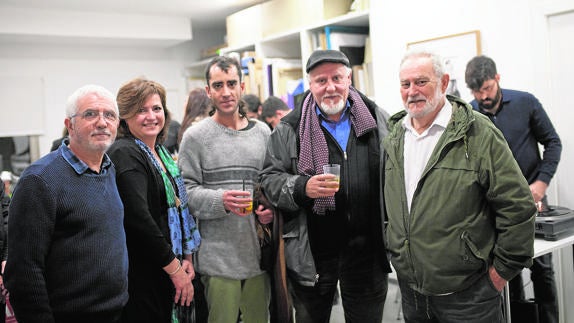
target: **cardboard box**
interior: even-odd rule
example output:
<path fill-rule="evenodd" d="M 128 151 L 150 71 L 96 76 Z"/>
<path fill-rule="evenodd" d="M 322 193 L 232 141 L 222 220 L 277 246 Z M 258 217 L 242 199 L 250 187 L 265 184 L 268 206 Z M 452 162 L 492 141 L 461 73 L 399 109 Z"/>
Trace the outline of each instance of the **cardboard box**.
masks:
<path fill-rule="evenodd" d="M 229 47 L 233 48 L 256 43 L 258 41 L 262 38 L 262 25 L 263 21 L 262 16 L 262 5 L 260 4 L 242 10 L 228 16 L 226 19 L 227 43 Z"/>

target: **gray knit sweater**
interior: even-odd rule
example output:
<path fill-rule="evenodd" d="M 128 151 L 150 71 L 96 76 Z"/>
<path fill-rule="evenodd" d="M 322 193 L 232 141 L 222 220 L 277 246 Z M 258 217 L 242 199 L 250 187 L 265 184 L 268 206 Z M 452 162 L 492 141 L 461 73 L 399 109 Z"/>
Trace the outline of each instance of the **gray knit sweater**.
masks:
<path fill-rule="evenodd" d="M 216 122 L 211 118 L 206 118 L 186 131 L 181 141 L 178 162 L 188 192 L 190 209 L 197 218 L 202 241 L 194 268 L 201 274 L 243 280 L 263 273 L 259 266 L 260 250 L 255 229 L 255 215 L 241 217 L 224 209 L 222 197 L 225 190 L 242 190 L 242 179 L 252 184 L 257 178 L 258 171 L 262 168 L 266 146 L 270 133 L 269 127 L 260 121 L 252 120 L 253 126 L 239 131 L 230 129 Z"/>

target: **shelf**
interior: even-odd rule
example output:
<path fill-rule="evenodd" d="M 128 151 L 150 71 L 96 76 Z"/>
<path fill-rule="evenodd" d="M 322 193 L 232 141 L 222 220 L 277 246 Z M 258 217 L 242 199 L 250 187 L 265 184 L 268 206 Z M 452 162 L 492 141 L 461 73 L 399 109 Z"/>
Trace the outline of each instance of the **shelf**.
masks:
<path fill-rule="evenodd" d="M 262 79 L 256 78 L 259 80 L 253 84 L 252 89 L 259 88 L 262 101 L 266 99 L 265 95 L 268 84 L 268 80 L 261 69 L 261 64 L 266 65 L 274 59 L 284 59 L 300 61 L 301 73 L 305 74 L 303 68 L 306 61 L 314 50 L 317 35 L 325 31 L 325 27 L 331 27 L 335 29 L 350 27 L 354 28 L 361 27 L 360 33 L 369 32 L 370 10 L 357 11 L 349 12 L 340 16 L 317 22 L 316 20 L 308 20 L 312 23 L 295 27 L 265 36 L 260 36 L 260 38 L 247 37 L 234 42 L 240 44 L 220 49 L 220 54 L 228 54 L 234 52 L 241 53 L 247 51 L 255 51 L 260 66 L 258 70 L 252 71 L 252 75 L 261 75 Z M 205 67 L 210 60 L 202 60 L 189 66 L 188 71 L 190 75 L 197 76 L 203 75 Z M 263 67 L 263 71 L 266 71 L 266 67 Z M 278 93 L 280 97 L 283 93 Z M 367 76 L 371 79 L 372 76 Z M 241 40 L 245 41 L 243 44 Z"/>
<path fill-rule="evenodd" d="M 316 31 L 322 29 L 326 26 L 331 26 L 335 25 L 340 26 L 356 27 L 360 27 L 369 26 L 369 10 L 364 10 L 366 11 L 350 12 L 341 16 L 332 18 L 312 25 L 307 26 L 305 29 L 312 31 Z"/>

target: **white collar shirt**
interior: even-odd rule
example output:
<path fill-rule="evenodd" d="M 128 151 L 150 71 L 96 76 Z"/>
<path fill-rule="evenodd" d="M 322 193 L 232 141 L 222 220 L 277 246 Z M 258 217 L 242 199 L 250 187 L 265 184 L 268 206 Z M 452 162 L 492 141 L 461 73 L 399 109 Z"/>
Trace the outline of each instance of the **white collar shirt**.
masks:
<path fill-rule="evenodd" d="M 431 125 L 419 135 L 412 125 L 412 119 L 408 114 L 404 119 L 402 125 L 405 129 L 404 148 L 404 170 L 405 186 L 409 213 L 410 213 L 412 201 L 419 182 L 431 156 L 441 136 L 444 132 L 451 118 L 452 112 L 452 106 L 448 100 L 445 100 L 445 104 L 439 112 Z"/>

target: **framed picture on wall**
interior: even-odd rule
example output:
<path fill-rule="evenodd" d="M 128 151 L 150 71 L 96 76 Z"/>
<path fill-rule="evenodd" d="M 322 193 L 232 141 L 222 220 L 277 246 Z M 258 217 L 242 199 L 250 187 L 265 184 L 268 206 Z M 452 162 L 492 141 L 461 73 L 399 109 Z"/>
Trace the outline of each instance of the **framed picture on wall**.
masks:
<path fill-rule="evenodd" d="M 444 60 L 446 70 L 450 77 L 450 82 L 446 93 L 460 97 L 468 102 L 474 99 L 466 86 L 464 77 L 465 73 L 466 65 L 470 59 L 477 55 L 481 54 L 480 30 L 471 31 L 449 35 L 423 40 L 411 42 L 407 43 L 407 49 L 424 49 L 432 51 L 442 56 Z"/>

